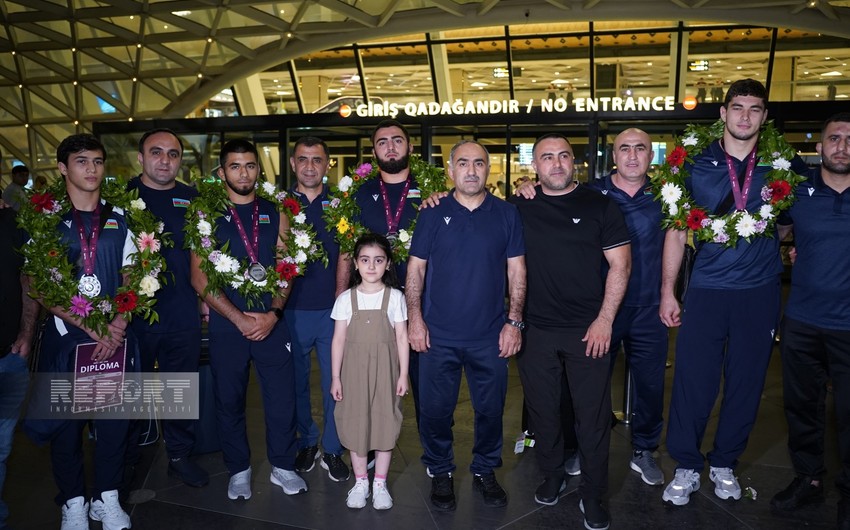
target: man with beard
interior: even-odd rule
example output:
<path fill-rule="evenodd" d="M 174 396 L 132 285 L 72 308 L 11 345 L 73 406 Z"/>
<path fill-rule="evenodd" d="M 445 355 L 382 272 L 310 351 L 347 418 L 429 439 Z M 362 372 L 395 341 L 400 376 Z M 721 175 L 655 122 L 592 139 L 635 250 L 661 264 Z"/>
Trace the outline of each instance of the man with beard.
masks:
<path fill-rule="evenodd" d="M 666 442 L 670 456 L 678 463 L 674 477 L 662 495 L 663 501 L 679 506 L 687 504 L 692 493 L 698 490 L 705 459 L 700 449 L 708 420 L 717 397 L 722 373 L 724 382 L 723 397 L 713 449 L 707 454 L 715 495 L 722 499 L 740 499 L 742 491 L 734 473 L 737 460 L 744 451 L 756 418 L 779 317 L 781 264 L 778 237 L 755 237 L 749 242 L 741 238 L 735 247 L 727 247 L 720 243 L 703 243 L 698 249 L 683 309 L 674 296 L 674 286 L 681 264 L 687 234 L 686 230 L 668 229 L 663 251 L 660 317 L 667 327 L 681 326 L 677 337 L 675 369 Z M 734 82 L 727 92 L 720 116 L 725 125 L 722 138 L 712 143 L 682 168 L 691 174 L 684 182 L 694 202 L 709 212 L 724 215 L 732 208 L 758 213 L 763 203 L 760 192 L 771 164 L 757 164 L 760 128 L 767 118 L 767 92 L 762 84 L 752 78 Z M 734 200 L 727 207 L 723 203 L 730 194 Z M 806 167 L 797 157 L 792 165 Z"/>
<path fill-rule="evenodd" d="M 400 229 L 408 229 L 417 216 L 421 198 L 416 176 L 411 174 L 409 162 L 413 149 L 408 131 L 401 123 L 394 120 L 382 120 L 375 128 L 371 137 L 373 148 L 373 157 L 379 169 L 379 178 L 368 180 L 361 185 L 353 197 L 361 212 L 359 220 L 369 231 L 385 235 L 392 240 Z M 344 253 L 338 258 L 336 296 L 349 288 L 351 267 L 350 256 Z M 418 357 L 415 351 L 410 351 L 409 367 L 410 387 L 413 395 L 417 426 L 419 422 Z M 407 263 L 399 263 L 395 265 L 400 285 L 405 286 Z"/>
<path fill-rule="evenodd" d="M 793 230 L 796 251 L 790 295 L 784 313 L 782 331 L 783 388 L 785 412 L 789 430 L 788 446 L 796 476 L 788 487 L 774 496 L 770 505 L 781 510 L 792 510 L 805 504 L 824 501 L 825 401 L 829 380 L 832 384 L 842 469 L 835 482 L 841 496 L 838 512 L 838 529 L 850 529 L 850 398 L 847 393 L 850 387 L 850 255 L 850 112 L 833 115 L 823 124 L 821 140 L 815 147 L 822 158 L 821 168 L 810 171 L 809 179 L 798 186 L 797 200 L 789 211 L 790 226 L 780 225 L 780 234 Z"/>
<path fill-rule="evenodd" d="M 156 361 L 161 372 L 197 373 L 199 368 L 201 332 L 197 295 L 191 285 L 190 253 L 184 246 L 184 232 L 185 214 L 190 202 L 197 194 L 196 190 L 176 180 L 182 164 L 183 143 L 173 131 L 166 129 L 155 129 L 144 133 L 139 142 L 138 159 L 143 173 L 129 182 L 129 189 L 136 189 L 149 210 L 164 223 L 165 231 L 172 235 L 174 246 L 161 249 L 166 263 L 166 281 L 156 295 L 159 320 L 151 324 L 142 319 L 135 319 L 132 324 L 139 341 L 142 372 L 153 372 Z M 189 458 L 194 445 L 195 420 L 162 420 L 166 451 L 169 457 L 168 474 L 180 479 L 189 486 L 200 487 L 208 483 L 208 473 Z M 147 421 L 138 421 L 131 430 L 127 461 L 133 466 L 138 459 L 138 439 Z"/>
<path fill-rule="evenodd" d="M 215 388 L 216 414 L 224 461 L 230 475 L 227 495 L 231 500 L 251 498 L 251 457 L 246 428 L 246 397 L 250 366 L 255 367 L 261 385 L 266 431 L 267 456 L 272 467 L 270 481 L 283 489 L 285 494 L 293 495 L 307 491 L 307 485 L 295 470 L 296 443 L 294 370 L 288 328 L 283 319 L 283 304 L 291 288 L 291 282 L 275 296 L 265 294 L 249 308 L 247 300 L 233 287 L 204 294 L 209 280 L 201 268 L 199 255 L 192 253 L 192 285 L 212 309 L 209 322 L 210 362 Z M 289 228 L 286 215 L 280 214 L 274 204 L 257 196 L 255 190 L 260 170 L 256 147 L 245 139 L 233 139 L 224 144 L 220 153 L 218 175 L 224 182 L 231 205 L 226 215 L 217 218 L 214 228 L 217 241 L 230 241 L 228 252 L 237 260 L 249 260 L 267 269 L 276 262 L 275 247 L 281 244 Z M 256 281 L 271 281 L 264 276 Z"/>

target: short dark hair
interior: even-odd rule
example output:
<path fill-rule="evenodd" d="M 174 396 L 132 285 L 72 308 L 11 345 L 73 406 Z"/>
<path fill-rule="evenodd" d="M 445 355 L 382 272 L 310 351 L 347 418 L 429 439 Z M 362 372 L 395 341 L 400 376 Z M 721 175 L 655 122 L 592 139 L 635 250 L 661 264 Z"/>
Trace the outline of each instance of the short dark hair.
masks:
<path fill-rule="evenodd" d="M 359 238 L 355 243 L 352 253 L 350 283 L 349 287 L 353 288 L 362 283 L 362 278 L 355 266 L 358 255 L 363 248 L 369 246 L 376 246 L 380 248 L 385 252 L 388 262 L 388 266 L 382 278 L 383 284 L 388 287 L 399 288 L 399 284 L 394 264 L 392 250 L 390 242 L 384 235 L 373 233 L 367 233 Z"/>
<path fill-rule="evenodd" d="M 67 137 L 61 142 L 57 148 L 57 152 L 56 157 L 58 162 L 67 165 L 70 155 L 84 151 L 100 151 L 104 162 L 107 158 L 107 153 L 105 148 L 98 138 L 91 134 L 85 133 L 80 134 L 75 134 Z"/>
<path fill-rule="evenodd" d="M 850 123 L 850 112 L 839 112 L 829 117 L 823 124 L 821 131 L 821 138 L 824 135 L 827 128 L 830 124 L 838 122 L 845 123 Z"/>
<path fill-rule="evenodd" d="M 145 143 L 149 137 L 155 134 L 162 133 L 166 133 L 172 135 L 178 142 L 180 146 L 181 155 L 184 150 L 184 145 L 181 138 L 172 130 L 167 128 L 158 128 L 145 132 L 141 137 L 139 141 L 138 148 L 138 153 L 144 153 L 144 147 Z"/>
<path fill-rule="evenodd" d="M 25 165 L 21 164 L 21 165 L 14 166 L 11 171 L 12 176 L 13 175 L 25 172 L 29 173 L 29 168 Z"/>
<path fill-rule="evenodd" d="M 372 133 L 371 138 L 372 144 L 374 145 L 376 136 L 379 130 L 386 128 L 392 127 L 396 127 L 400 129 L 403 133 L 407 142 L 410 143 L 410 136 L 408 131 L 404 125 L 396 120 L 391 119 L 383 120 L 377 124 Z"/>
<path fill-rule="evenodd" d="M 299 146 L 312 147 L 317 145 L 321 146 L 326 156 L 326 158 L 330 158 L 330 153 L 329 148 L 324 140 L 317 137 L 311 136 L 304 136 L 297 139 L 293 147 L 291 156 L 294 156 L 295 152 Z"/>
<path fill-rule="evenodd" d="M 228 141 L 222 146 L 219 157 L 219 163 L 222 168 L 224 167 L 228 154 L 233 153 L 253 153 L 259 162 L 259 155 L 257 150 L 253 143 L 243 138 L 237 138 Z"/>
<path fill-rule="evenodd" d="M 750 96 L 757 97 L 763 100 L 763 104 L 767 107 L 768 99 L 768 94 L 764 85 L 760 81 L 748 78 L 734 81 L 727 91 L 725 97 L 724 104 L 725 108 L 735 96 Z"/>
<path fill-rule="evenodd" d="M 489 156 L 489 152 L 486 147 L 479 142 L 475 140 L 468 139 L 464 139 L 459 141 L 451 148 L 449 156 L 449 163 L 454 165 L 454 157 L 457 149 L 464 145 L 471 144 L 479 146 L 483 150 L 485 154 L 486 161 L 488 168 L 490 165 Z"/>
<path fill-rule="evenodd" d="M 539 144 L 543 141 L 549 139 L 561 139 L 565 141 L 570 148 L 573 148 L 568 138 L 562 134 L 558 133 L 548 133 L 536 139 L 533 145 L 532 150 L 532 158 L 536 153 L 536 149 Z"/>

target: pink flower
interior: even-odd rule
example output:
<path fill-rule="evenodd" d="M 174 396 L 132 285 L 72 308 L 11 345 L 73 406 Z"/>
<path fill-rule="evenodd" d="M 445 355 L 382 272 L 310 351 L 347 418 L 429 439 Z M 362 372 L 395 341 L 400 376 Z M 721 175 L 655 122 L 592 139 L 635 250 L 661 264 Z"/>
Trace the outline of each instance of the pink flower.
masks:
<path fill-rule="evenodd" d="M 370 174 L 372 170 L 372 165 L 368 163 L 364 163 L 358 167 L 355 171 L 356 174 L 364 178 Z"/>
<path fill-rule="evenodd" d="M 71 301 L 71 305 L 69 311 L 73 314 L 84 318 L 89 315 L 93 308 L 92 304 L 84 297 L 78 294 L 72 297 Z"/>
<path fill-rule="evenodd" d="M 201 240 L 201 244 L 203 248 L 210 248 L 212 244 L 210 238 L 206 236 L 203 236 Z"/>
<path fill-rule="evenodd" d="M 159 252 L 161 244 L 154 236 L 155 235 L 145 232 L 141 232 L 137 239 L 137 244 L 140 251 L 150 250 L 152 252 Z"/>

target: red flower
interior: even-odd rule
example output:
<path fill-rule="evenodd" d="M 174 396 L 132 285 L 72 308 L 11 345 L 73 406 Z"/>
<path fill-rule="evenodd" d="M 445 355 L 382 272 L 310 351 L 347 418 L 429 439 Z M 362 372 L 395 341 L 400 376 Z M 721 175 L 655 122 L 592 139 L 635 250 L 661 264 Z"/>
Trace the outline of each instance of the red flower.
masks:
<path fill-rule="evenodd" d="M 282 280 L 289 281 L 293 279 L 298 273 L 298 268 L 296 264 L 284 261 L 280 261 L 276 266 L 276 271 L 279 275 Z"/>
<path fill-rule="evenodd" d="M 48 212 L 52 211 L 54 203 L 54 199 L 51 193 L 37 193 L 31 197 L 30 201 L 33 205 L 36 212 L 41 213 L 46 211 Z"/>
<path fill-rule="evenodd" d="M 702 228 L 702 221 L 708 217 L 704 211 L 697 208 L 693 208 L 690 212 L 687 218 L 687 224 L 690 230 L 698 230 Z"/>
<path fill-rule="evenodd" d="M 771 191 L 771 203 L 774 204 L 786 198 L 791 192 L 791 187 L 788 181 L 780 180 L 769 183 L 769 187 Z"/>
<path fill-rule="evenodd" d="M 680 167 L 684 162 L 687 156 L 687 150 L 682 146 L 677 146 L 674 150 L 667 155 L 667 161 L 669 165 L 676 167 Z"/>
<path fill-rule="evenodd" d="M 134 291 L 128 291 L 123 293 L 119 293 L 115 298 L 118 310 L 121 313 L 132 312 L 136 308 L 138 297 Z"/>
<path fill-rule="evenodd" d="M 291 198 L 287 198 L 283 200 L 283 207 L 290 210 L 294 216 L 300 213 L 301 204 L 295 199 Z"/>

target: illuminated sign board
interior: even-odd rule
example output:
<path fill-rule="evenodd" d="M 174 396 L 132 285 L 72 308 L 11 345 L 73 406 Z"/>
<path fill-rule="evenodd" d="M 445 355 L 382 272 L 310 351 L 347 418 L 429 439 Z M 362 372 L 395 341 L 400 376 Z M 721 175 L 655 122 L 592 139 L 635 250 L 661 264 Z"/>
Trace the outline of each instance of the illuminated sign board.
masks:
<path fill-rule="evenodd" d="M 688 70 L 691 72 L 705 72 L 710 69 L 710 65 L 708 60 L 698 60 L 694 61 L 688 61 Z"/>

